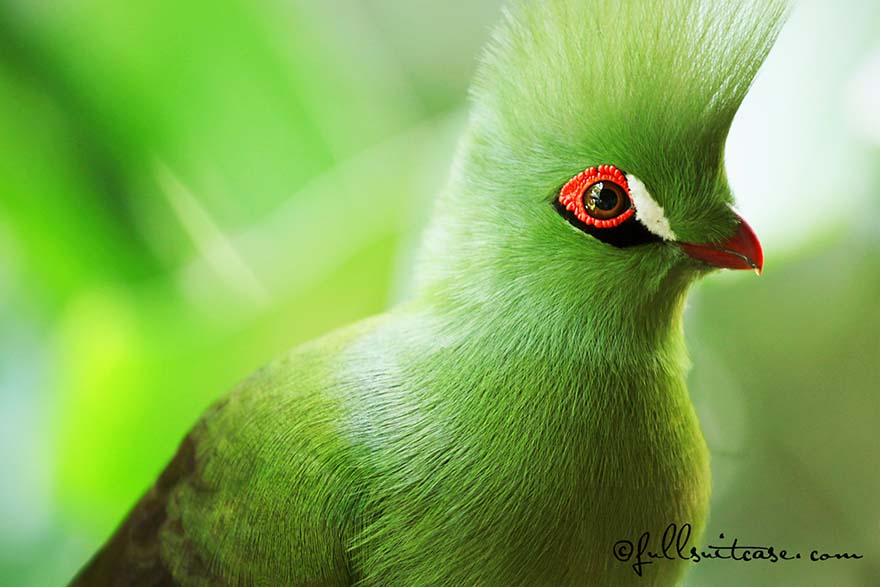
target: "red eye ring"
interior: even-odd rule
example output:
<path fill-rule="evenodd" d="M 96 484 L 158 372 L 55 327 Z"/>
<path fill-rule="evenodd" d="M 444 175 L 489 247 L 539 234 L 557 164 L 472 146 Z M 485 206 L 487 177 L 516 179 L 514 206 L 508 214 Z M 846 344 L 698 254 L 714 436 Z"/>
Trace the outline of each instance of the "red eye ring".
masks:
<path fill-rule="evenodd" d="M 635 212 L 627 179 L 623 173 L 612 165 L 601 165 L 597 167 L 591 167 L 577 175 L 567 182 L 560 192 L 558 202 L 585 224 L 595 226 L 599 228 L 610 228 L 618 226 L 633 216 Z M 597 182 L 610 182 L 620 187 L 630 199 L 630 206 L 619 215 L 613 218 L 604 220 L 595 218 L 588 213 L 583 202 L 583 196 L 586 191 Z"/>

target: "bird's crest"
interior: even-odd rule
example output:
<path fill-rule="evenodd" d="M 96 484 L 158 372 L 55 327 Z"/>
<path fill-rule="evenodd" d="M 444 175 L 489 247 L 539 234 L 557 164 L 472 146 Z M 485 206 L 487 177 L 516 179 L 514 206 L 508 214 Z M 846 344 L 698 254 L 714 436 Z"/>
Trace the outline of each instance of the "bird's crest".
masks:
<path fill-rule="evenodd" d="M 615 153 L 637 154 L 649 149 L 654 155 L 659 149 L 674 157 L 684 144 L 719 160 L 730 123 L 775 40 L 788 6 L 782 0 L 560 0 L 532 1 L 514 0 L 486 52 L 474 88 L 475 118 L 488 117 L 493 128 L 515 150 L 521 150 L 523 140 L 549 148 L 556 147 L 600 154 L 606 160 L 615 160 Z"/>

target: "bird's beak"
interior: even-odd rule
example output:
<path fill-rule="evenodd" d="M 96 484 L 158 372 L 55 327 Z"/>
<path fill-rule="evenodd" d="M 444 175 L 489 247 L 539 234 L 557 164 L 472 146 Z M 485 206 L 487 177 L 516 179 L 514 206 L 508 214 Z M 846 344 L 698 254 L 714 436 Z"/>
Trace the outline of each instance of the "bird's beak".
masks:
<path fill-rule="evenodd" d="M 681 243 L 681 247 L 685 253 L 694 258 L 714 266 L 731 269 L 753 269 L 760 275 L 763 268 L 763 252 L 759 241 L 753 230 L 742 217 L 735 213 L 738 220 L 739 225 L 735 234 L 728 240 L 720 243 L 708 244 Z"/>

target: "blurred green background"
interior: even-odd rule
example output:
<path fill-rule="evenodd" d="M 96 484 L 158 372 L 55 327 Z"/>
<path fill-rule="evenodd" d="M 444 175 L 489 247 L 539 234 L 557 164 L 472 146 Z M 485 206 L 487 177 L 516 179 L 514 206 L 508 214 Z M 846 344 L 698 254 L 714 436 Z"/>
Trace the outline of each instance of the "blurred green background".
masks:
<path fill-rule="evenodd" d="M 290 346 L 358 318 L 381 311 L 405 294 L 412 257 L 434 193 L 442 185 L 463 120 L 468 81 L 501 1 L 444 3 L 421 0 L 225 0 L 203 1 L 5 0 L 0 5 L 0 559 L 0 585 L 42 587 L 65 584 L 151 482 L 201 411 L 231 385 Z M 693 292 L 686 320 L 693 361 L 691 388 L 712 451 L 715 490 L 709 538 L 725 535 L 782 548 L 862 553 L 863 560 L 788 564 L 705 562 L 693 568 L 688 585 L 880 585 L 880 203 L 880 8 L 875 2 L 806 0 L 799 5 L 735 123 L 728 147 L 729 173 L 743 212 L 761 236 L 768 256 L 765 276 L 718 274 Z"/>

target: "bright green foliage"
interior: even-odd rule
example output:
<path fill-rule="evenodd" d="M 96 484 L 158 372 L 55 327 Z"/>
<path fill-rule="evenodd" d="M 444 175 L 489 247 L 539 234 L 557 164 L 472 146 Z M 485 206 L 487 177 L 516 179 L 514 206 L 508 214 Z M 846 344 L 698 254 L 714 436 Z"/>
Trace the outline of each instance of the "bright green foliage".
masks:
<path fill-rule="evenodd" d="M 205 415 L 182 448 L 184 472 L 168 490 L 167 517 L 159 532 L 161 560 L 185 585 L 209 585 L 217 577 L 236 585 L 549 585 L 675 585 L 683 565 L 669 561 L 646 566 L 643 578 L 611 556 L 613 542 L 649 531 L 657 537 L 670 522 L 704 525 L 709 493 L 708 455 L 684 382 L 687 366 L 681 319 L 687 287 L 706 270 L 669 242 L 618 249 L 591 239 L 562 220 L 550 204 L 561 183 L 588 166 L 611 163 L 641 178 L 650 189 L 681 239 L 702 242 L 728 237 L 734 225 L 722 162 L 723 143 L 733 116 L 779 28 L 782 4 L 752 1 L 712 4 L 691 0 L 616 3 L 556 0 L 512 7 L 484 59 L 474 93 L 474 109 L 449 186 L 440 197 L 424 245 L 415 297 L 392 311 L 299 348 L 244 383 Z"/>

